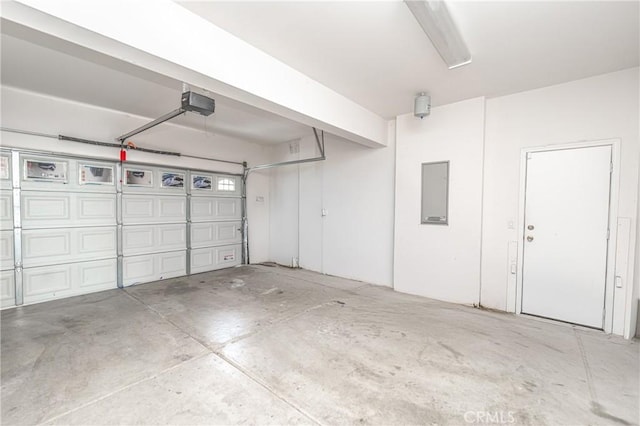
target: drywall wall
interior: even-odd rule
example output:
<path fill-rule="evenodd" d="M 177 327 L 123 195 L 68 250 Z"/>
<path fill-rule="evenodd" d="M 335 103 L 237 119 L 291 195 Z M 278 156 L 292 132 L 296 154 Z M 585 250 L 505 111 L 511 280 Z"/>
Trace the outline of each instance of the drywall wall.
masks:
<path fill-rule="evenodd" d="M 390 136 L 388 147 L 373 149 L 364 148 L 357 144 L 331 137 L 326 137 L 327 160 L 322 166 L 322 205 L 326 210 L 326 215 L 323 219 L 322 238 L 322 255 L 323 273 L 340 276 L 380 285 L 391 286 L 392 280 L 394 197 L 394 138 Z M 316 217 L 322 212 L 315 211 Z"/>
<path fill-rule="evenodd" d="M 271 247 L 277 250 L 271 257 L 285 259 L 297 256 L 301 267 L 319 272 L 391 287 L 392 281 L 394 181 L 394 169 L 393 128 L 390 128 L 390 147 L 377 149 L 366 148 L 325 133 L 326 161 L 290 166 L 296 170 L 293 175 L 286 175 L 284 169 L 272 171 L 272 179 L 277 183 L 271 186 L 272 221 L 281 214 L 289 217 L 293 210 L 293 203 L 298 207 L 298 218 L 289 220 L 289 230 L 281 233 L 270 232 Z M 319 156 L 315 139 L 311 134 L 299 141 L 299 153 L 294 157 L 305 158 Z M 289 153 L 289 143 L 274 149 L 276 161 L 292 160 L 294 155 Z M 292 244 L 288 234 L 292 229 L 298 234 L 298 244 Z M 298 190 L 298 194 L 291 192 L 297 184 Z M 283 247 L 289 251 L 287 255 L 282 254 Z"/>
<path fill-rule="evenodd" d="M 112 143 L 116 137 L 149 122 L 156 117 L 146 118 L 14 88 L 1 86 L 2 127 L 56 135 L 63 135 Z M 251 164 L 266 162 L 267 149 L 259 145 L 223 137 L 173 123 L 168 121 L 131 139 L 141 147 L 179 152 L 183 154 L 200 155 L 234 161 L 247 161 Z M 268 202 L 269 182 L 268 174 L 257 173 L 252 176 L 251 183 L 248 187 L 248 219 L 256 230 L 250 232 L 250 252 L 254 261 L 263 261 L 268 259 L 268 212 L 265 206 Z M 5 132 L 1 132 L 2 147 L 9 147 L 49 151 L 117 160 L 119 156 L 117 149 L 62 141 L 56 139 Z M 242 166 L 182 157 L 173 157 L 129 151 L 128 161 L 150 162 L 178 167 L 212 170 L 233 173 L 242 173 Z M 263 202 L 256 202 L 257 197 L 263 197 Z"/>
<path fill-rule="evenodd" d="M 421 120 L 410 114 L 397 117 L 396 142 L 396 190 L 395 223 L 394 287 L 398 291 L 459 303 L 472 304 L 478 302 L 480 275 L 481 211 L 483 137 L 485 98 L 477 98 L 431 109 L 431 115 Z M 421 164 L 436 161 L 450 161 L 449 200 L 449 225 L 422 225 L 420 219 L 421 204 Z"/>
<path fill-rule="evenodd" d="M 269 205 L 270 201 L 270 176 L 268 172 L 264 171 L 258 171 L 251 173 L 247 183 L 247 216 L 248 224 L 249 260 L 252 264 L 264 262 L 269 260 L 270 213 Z M 262 163 L 265 157 L 260 155 L 255 157 L 248 155 L 252 160 L 252 165 Z M 264 147 L 259 147 L 260 152 L 264 150 Z"/>
<path fill-rule="evenodd" d="M 326 216 L 322 216 L 324 192 L 324 174 L 325 166 L 331 168 L 325 161 L 334 161 L 336 157 L 336 149 L 340 149 L 339 145 L 335 146 L 330 141 L 326 152 L 331 152 L 328 157 L 332 159 L 299 166 L 299 192 L 298 199 L 302 201 L 299 205 L 299 247 L 300 267 L 319 272 L 324 272 L 324 224 Z M 299 145 L 300 151 L 299 158 L 317 158 L 320 154 L 314 135 L 302 139 Z M 326 135 L 325 143 L 330 140 L 330 136 Z M 332 209 L 332 218 L 334 217 Z"/>
<path fill-rule="evenodd" d="M 521 148 L 618 138 L 620 142 L 621 157 L 618 216 L 631 218 L 632 228 L 631 235 L 636 236 L 638 168 L 639 135 L 638 68 L 626 70 L 545 88 L 487 100 L 484 168 L 485 172 L 484 181 L 481 303 L 485 306 L 502 310 L 512 310 L 515 303 L 515 289 L 508 287 L 515 285 L 515 280 L 509 279 L 508 248 L 509 243 L 517 240 L 518 206 Z M 624 320 L 628 328 L 630 313 L 615 312 L 614 322 Z M 626 291 L 632 284 L 628 282 L 624 289 L 616 290 L 614 297 L 626 297 Z M 629 259 L 635 259 L 633 253 L 629 253 Z"/>
<path fill-rule="evenodd" d="M 298 245 L 299 197 L 299 176 L 298 166 L 292 165 L 270 169 L 270 198 L 269 207 L 270 211 L 269 236 L 269 260 L 279 264 L 291 267 L 297 266 L 299 251 Z M 276 145 L 271 149 L 269 163 L 297 160 L 299 156 L 298 148 L 299 144 L 297 140 Z"/>

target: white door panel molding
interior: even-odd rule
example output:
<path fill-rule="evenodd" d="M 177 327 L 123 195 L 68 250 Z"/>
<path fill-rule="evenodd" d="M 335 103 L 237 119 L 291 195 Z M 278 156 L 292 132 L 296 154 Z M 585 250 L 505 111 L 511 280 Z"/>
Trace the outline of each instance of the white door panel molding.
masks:
<path fill-rule="evenodd" d="M 241 219 L 241 199 L 237 198 L 196 197 L 192 197 L 191 200 L 191 222 L 197 222 L 223 220 L 236 220 Z"/>
<path fill-rule="evenodd" d="M 49 228 L 69 226 L 89 226 L 116 225 L 116 194 L 75 193 L 23 191 L 21 199 L 22 227 L 26 229 L 35 228 Z"/>
<path fill-rule="evenodd" d="M 0 271 L 0 308 L 4 308 L 11 307 L 15 305 L 15 275 L 14 270 L 8 270 L 4 271 Z"/>
<path fill-rule="evenodd" d="M 8 230 L 12 229 L 13 225 L 13 196 L 10 190 L 4 191 L 4 189 L 0 195 L 0 230 Z"/>
<path fill-rule="evenodd" d="M 163 225 L 149 225 L 127 226 L 123 227 L 123 256 L 182 250 L 186 249 L 186 224 L 165 224 Z"/>
<path fill-rule="evenodd" d="M 235 266 L 240 264 L 241 260 L 241 245 L 215 247 L 195 249 L 191 250 L 191 273 L 198 273 Z"/>
<path fill-rule="evenodd" d="M 123 211 L 122 216 L 123 224 L 127 225 L 157 223 L 173 223 L 186 221 L 186 197 L 180 196 L 165 196 L 143 195 L 124 194 L 122 198 Z"/>
<path fill-rule="evenodd" d="M 127 286 L 186 275 L 186 251 L 181 251 L 134 256 L 125 257 L 123 260 L 123 285 Z"/>
<path fill-rule="evenodd" d="M 24 300 L 26 304 L 67 297 L 110 289 L 117 287 L 116 259 L 109 259 L 96 261 L 28 268 L 23 270 L 24 289 Z"/>
<path fill-rule="evenodd" d="M 190 234 L 191 248 L 200 248 L 220 245 L 235 244 L 241 243 L 241 222 L 203 222 L 201 223 L 192 223 Z"/>
<path fill-rule="evenodd" d="M 22 235 L 22 241 L 23 263 L 26 268 L 31 267 L 73 262 L 112 258 L 116 257 L 117 242 L 116 227 L 92 227 L 90 228 L 68 228 L 23 230 Z"/>
<path fill-rule="evenodd" d="M 14 242 L 13 231 L 6 230 L 8 231 L 0 231 L 0 270 L 14 269 Z"/>

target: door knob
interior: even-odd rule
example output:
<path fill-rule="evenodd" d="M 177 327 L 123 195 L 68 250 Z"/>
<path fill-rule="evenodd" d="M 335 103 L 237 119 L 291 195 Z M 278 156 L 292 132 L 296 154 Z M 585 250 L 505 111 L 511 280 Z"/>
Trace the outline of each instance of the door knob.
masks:
<path fill-rule="evenodd" d="M 528 242 L 529 242 L 533 241 L 534 237 L 532 236 L 527 236 L 526 238 Z"/>
<path fill-rule="evenodd" d="M 528 225 L 527 228 L 529 230 L 534 230 L 534 226 L 532 225 Z"/>

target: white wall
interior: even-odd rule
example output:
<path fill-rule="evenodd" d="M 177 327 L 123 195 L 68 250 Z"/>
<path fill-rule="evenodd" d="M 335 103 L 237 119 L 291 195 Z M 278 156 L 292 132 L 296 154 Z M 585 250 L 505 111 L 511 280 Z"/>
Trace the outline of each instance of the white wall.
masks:
<path fill-rule="evenodd" d="M 485 172 L 484 183 L 481 304 L 504 311 L 512 302 L 510 297 L 516 293 L 508 286 L 516 283 L 508 278 L 507 248 L 509 241 L 517 241 L 517 229 L 510 229 L 509 223 L 517 223 L 521 148 L 528 147 L 617 138 L 621 139 L 621 160 L 618 216 L 632 218 L 632 236 L 637 235 L 636 229 L 639 138 L 638 69 L 636 68 L 563 84 L 487 100 L 485 148 Z M 616 312 L 614 323 L 624 320 L 624 312 Z M 617 291 L 614 297 L 625 297 L 626 287 L 622 292 Z M 633 253 L 629 253 L 630 259 L 634 259 Z"/>
<path fill-rule="evenodd" d="M 394 288 L 399 291 L 457 303 L 472 304 L 478 302 L 480 273 L 482 162 L 484 114 L 484 98 L 478 98 L 431 109 L 431 115 L 421 120 L 410 114 L 397 117 L 396 158 L 395 254 L 394 259 Z M 421 197 L 421 164 L 429 162 L 450 160 L 449 211 L 449 225 L 424 225 L 420 223 Z"/>
<path fill-rule="evenodd" d="M 272 253 L 272 258 L 298 256 L 301 267 L 331 275 L 340 276 L 386 286 L 392 286 L 394 171 L 393 129 L 390 129 L 390 146 L 386 148 L 372 149 L 326 134 L 325 138 L 327 159 L 321 162 L 290 166 L 295 169 L 294 175 L 285 176 L 284 169 L 273 171 L 276 183 L 271 188 L 272 207 L 271 211 L 272 223 L 279 214 L 289 217 L 293 209 L 291 204 L 297 201 L 298 219 L 287 220 L 289 229 L 271 233 L 271 247 L 279 251 Z M 311 135 L 300 140 L 300 153 L 295 157 L 306 158 L 318 156 L 315 139 Z M 288 154 L 288 144 L 284 144 L 276 161 L 286 161 L 294 158 Z M 292 230 L 298 234 L 297 254 L 289 237 Z M 290 250 L 286 256 L 282 255 L 283 246 Z M 292 193 L 298 179 L 298 194 Z M 323 218 L 321 212 L 324 207 L 328 214 Z"/>
<path fill-rule="evenodd" d="M 486 100 L 480 98 L 435 108 L 429 117 L 419 121 L 411 115 L 397 116 L 396 167 L 396 198 L 394 284 L 396 290 L 459 303 L 480 303 L 484 306 L 502 310 L 514 310 L 516 277 L 509 273 L 509 244 L 517 242 L 521 149 L 529 147 L 616 138 L 620 140 L 620 155 L 618 216 L 632 219 L 631 237 L 640 239 L 637 224 L 638 207 L 639 101 L 638 67 L 636 68 L 554 86 Z M 451 160 L 450 226 L 420 225 L 420 163 L 442 160 Z M 633 249 L 639 246 L 637 241 L 631 244 L 629 259 L 635 259 L 636 278 L 630 271 L 628 282 L 613 295 L 625 307 L 614 311 L 614 330 L 623 330 L 626 336 L 632 335 L 637 314 L 639 261 Z"/>
<path fill-rule="evenodd" d="M 268 172 L 260 171 L 251 173 L 248 179 L 247 186 L 247 217 L 249 229 L 248 235 L 249 245 L 249 259 L 251 264 L 264 262 L 269 260 L 270 215 L 269 202 L 270 204 L 270 177 Z M 253 158 L 252 165 L 262 164 L 266 157 Z M 258 150 L 264 150 L 261 146 Z"/>
<path fill-rule="evenodd" d="M 8 128 L 108 142 L 114 142 L 115 138 L 148 122 L 155 117 L 146 118 L 13 88 L 1 86 L 1 126 Z M 251 143 L 226 138 L 167 122 L 132 138 L 137 146 L 236 161 L 247 161 L 251 164 L 266 162 L 267 151 L 264 147 Z M 103 158 L 117 161 L 119 157 L 118 149 L 61 141 L 56 139 L 5 132 L 0 133 L 2 147 L 8 147 L 39 150 Z M 257 196 L 263 196 L 268 203 L 269 175 L 255 173 L 248 189 L 248 218 L 258 231 L 251 234 L 250 249 L 253 262 L 268 260 L 268 233 L 263 230 L 268 227 L 268 210 L 263 204 L 255 201 Z M 234 173 L 242 173 L 242 166 L 182 157 L 167 156 L 129 151 L 127 161 L 151 162 L 179 167 L 212 170 Z"/>
<path fill-rule="evenodd" d="M 297 166 L 292 165 L 270 169 L 270 200 L 269 204 L 270 214 L 269 233 L 270 237 L 269 244 L 269 260 L 279 264 L 292 267 L 297 266 L 297 261 L 299 254 L 298 244 L 299 240 L 298 230 L 299 212 L 299 171 Z M 298 144 L 298 140 L 277 145 L 271 149 L 269 163 L 297 160 L 300 154 L 294 149 Z"/>
<path fill-rule="evenodd" d="M 323 273 L 340 276 L 391 287 L 393 266 L 394 170 L 395 157 L 393 137 L 389 137 L 389 146 L 384 148 L 372 149 L 363 148 L 359 145 L 327 137 L 327 161 L 322 166 L 322 203 L 328 214 L 323 220 L 323 238 L 322 245 Z"/>
<path fill-rule="evenodd" d="M 299 166 L 299 195 L 297 199 L 301 200 L 298 213 L 299 217 L 299 247 L 300 267 L 319 272 L 324 272 L 324 222 L 329 216 L 323 217 L 321 213 L 324 203 L 324 175 L 325 167 L 330 168 L 326 162 L 335 157 L 335 150 L 333 145 L 328 145 L 327 151 L 329 159 L 319 162 Z M 314 136 L 309 136 L 300 141 L 300 158 L 314 158 L 320 155 Z M 327 143 L 332 138 L 327 135 L 325 139 Z M 336 212 L 330 211 L 332 219 Z"/>

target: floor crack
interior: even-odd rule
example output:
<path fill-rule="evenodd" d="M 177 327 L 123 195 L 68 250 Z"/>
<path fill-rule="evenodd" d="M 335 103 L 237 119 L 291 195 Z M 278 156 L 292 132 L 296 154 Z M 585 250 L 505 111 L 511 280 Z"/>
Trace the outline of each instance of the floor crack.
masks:
<path fill-rule="evenodd" d="M 588 388 L 591 399 L 591 412 L 597 416 L 625 425 L 631 425 L 631 423 L 621 418 L 612 415 L 607 412 L 603 406 L 599 403 L 596 392 L 592 372 L 588 360 L 585 347 L 577 329 L 575 327 L 573 330 L 576 338 L 583 363 Z"/>

